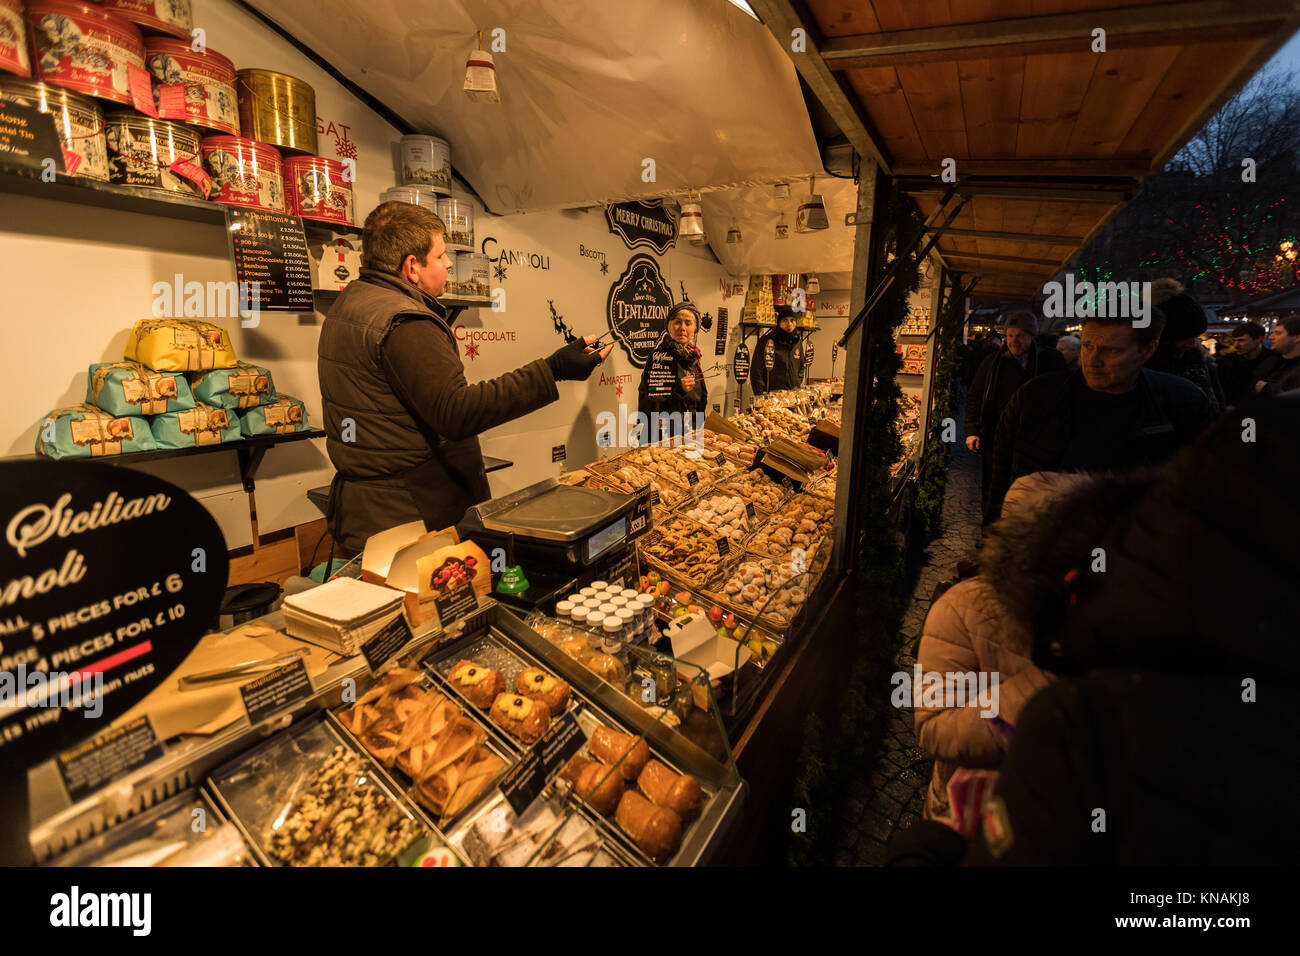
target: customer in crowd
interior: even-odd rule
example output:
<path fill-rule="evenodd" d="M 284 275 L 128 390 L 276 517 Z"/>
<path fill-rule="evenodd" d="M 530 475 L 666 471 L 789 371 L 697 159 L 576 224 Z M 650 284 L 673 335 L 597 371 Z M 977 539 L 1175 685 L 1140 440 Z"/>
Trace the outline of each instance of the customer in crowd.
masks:
<path fill-rule="evenodd" d="M 1290 824 L 1300 800 L 1300 762 L 1295 759 L 1300 702 L 1291 685 L 1300 665 L 1296 628 L 1294 572 L 1300 565 L 1300 540 L 1287 520 L 1300 478 L 1300 394 L 1251 398 L 1221 417 L 1202 438 L 1181 452 L 1095 540 L 1105 566 L 1094 561 L 1048 568 L 1022 595 L 1055 610 L 1034 632 L 1033 660 L 1059 677 L 1024 706 L 967 862 L 982 865 L 1291 865 L 1300 855 L 1300 829 Z M 1014 602 L 1020 564 L 1010 549 L 1005 573 L 993 564 L 999 599 Z M 1249 620 L 1243 623 L 1241 601 L 1222 583 L 1225 566 L 1253 584 Z M 1083 510 L 1075 507 L 1069 513 L 1041 519 L 1048 529 L 1066 529 Z M 1255 442 L 1241 441 L 1246 418 L 1253 419 Z M 1225 499 L 1235 502 L 1230 517 L 1222 510 Z"/>
<path fill-rule="evenodd" d="M 1255 383 L 1260 381 L 1273 361 L 1274 354 L 1265 344 L 1265 329 L 1258 323 L 1251 321 L 1234 328 L 1232 332 L 1232 351 L 1219 357 L 1217 363 L 1226 402 L 1231 405 L 1237 404 L 1255 392 Z"/>
<path fill-rule="evenodd" d="M 648 439 L 652 443 L 664 437 L 679 436 L 696 428 L 697 416 L 703 416 L 707 407 L 707 391 L 700 363 L 701 353 L 695 344 L 701 316 L 697 307 L 687 300 L 671 307 L 665 332 L 661 335 L 645 365 L 638 388 L 639 410 L 647 415 L 650 431 Z"/>
<path fill-rule="evenodd" d="M 1033 637 L 1028 623 L 1003 604 L 984 574 L 958 582 L 938 597 L 926 618 L 917 656 L 922 674 L 982 674 L 988 687 L 988 675 L 997 673 L 997 714 L 983 715 L 979 702 L 969 697 L 961 707 L 948 703 L 926 707 L 920 687 L 913 691 L 913 711 L 917 740 L 935 759 L 923 817 L 954 824 L 948 794 L 948 782 L 958 767 L 995 769 L 1000 763 L 1008 740 L 1006 729 L 1014 726 L 1025 702 L 1050 681 L 1050 676 L 1035 666 L 1029 657 Z M 1039 514 L 1053 498 L 1069 492 L 1087 480 L 1081 475 L 1040 473 L 1020 478 L 1007 493 L 999 528 L 1011 514 Z M 1085 512 L 1083 521 L 1071 521 L 1063 538 L 1045 534 L 1041 525 L 1029 525 L 1040 532 L 1035 535 L 1023 534 L 1022 549 L 1071 546 L 1078 560 L 1085 559 L 1093 539 L 1083 532 L 1089 515 Z"/>
<path fill-rule="evenodd" d="M 1300 367 L 1300 315 L 1279 319 L 1269 334 L 1269 345 L 1273 353 L 1272 361 L 1256 370 L 1256 374 L 1260 376 L 1255 385 L 1256 391 L 1267 391 L 1272 394 L 1276 394 L 1283 389 L 1283 380 L 1293 371 Z"/>
<path fill-rule="evenodd" d="M 1066 362 L 1066 368 L 1073 368 L 1077 366 L 1080 352 L 1081 340 L 1077 334 L 1071 333 L 1059 337 L 1056 347 Z"/>
<path fill-rule="evenodd" d="M 990 498 L 993 452 L 992 443 L 1000 416 L 1013 394 L 1026 382 L 1040 375 L 1064 369 L 1064 361 L 1060 354 L 1037 343 L 1034 338 L 1037 333 L 1037 319 L 1031 311 L 1015 311 L 1005 321 L 1006 347 L 984 358 L 975 376 L 966 399 L 965 431 L 967 448 L 982 455 L 982 485 L 984 522 L 989 522 L 997 515 L 1000 503 L 993 503 Z"/>
<path fill-rule="evenodd" d="M 1055 349 L 1059 340 L 1058 334 L 1047 332 L 1041 332 L 1035 338 L 1036 343 L 1043 349 Z"/>
<path fill-rule="evenodd" d="M 1017 477 L 1039 471 L 1117 471 L 1165 461 L 1190 442 L 1205 428 L 1212 416 L 1206 396 L 1186 379 L 1142 368 L 1155 352 L 1164 323 L 1160 310 L 1153 307 L 1149 326 L 1136 329 L 1129 319 L 1092 317 L 1084 319 L 1080 368 L 1042 376 L 1027 383 L 1013 395 L 1001 417 L 994 444 L 989 511 L 996 515 L 1007 489 Z"/>
<path fill-rule="evenodd" d="M 1155 353 L 1147 363 L 1148 368 L 1185 378 L 1201 389 L 1210 406 L 1212 414 L 1217 414 L 1225 406 L 1224 397 L 1213 362 L 1200 344 L 1199 337 L 1207 330 L 1208 324 L 1203 308 L 1185 292 L 1181 283 L 1171 278 L 1160 278 L 1152 284 L 1152 302 L 1160 308 L 1165 317 L 1165 326 Z"/>
<path fill-rule="evenodd" d="M 804 348 L 796 328 L 796 314 L 790 306 L 777 306 L 776 311 L 779 326 L 760 337 L 755 348 L 751 364 L 750 381 L 753 392 L 756 397 L 766 392 L 797 388 L 802 384 L 803 374 Z"/>

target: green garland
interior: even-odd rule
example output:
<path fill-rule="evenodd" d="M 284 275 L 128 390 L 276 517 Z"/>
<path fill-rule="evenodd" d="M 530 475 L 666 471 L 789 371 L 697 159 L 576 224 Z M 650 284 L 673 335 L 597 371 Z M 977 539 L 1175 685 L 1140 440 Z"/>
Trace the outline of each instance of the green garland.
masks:
<path fill-rule="evenodd" d="M 957 369 L 957 332 L 960 327 L 964 306 L 954 288 L 945 300 L 944 307 L 937 318 L 938 325 L 935 337 L 936 358 L 931 383 L 931 399 L 932 419 L 919 480 L 915 508 L 918 524 L 928 540 L 939 534 L 946 487 L 949 445 L 943 439 L 943 420 L 952 413 L 953 390 Z"/>
<path fill-rule="evenodd" d="M 919 287 L 920 261 L 913 252 L 870 318 L 871 338 L 864 345 L 871 358 L 872 402 L 864 411 L 866 421 L 863 447 L 853 466 L 862 474 L 862 490 L 858 500 L 859 530 L 856 587 L 857 642 L 850 659 L 847 689 L 838 701 L 832 701 L 821 716 L 810 714 L 806 719 L 792 806 L 807 809 L 807 833 L 793 834 L 786 862 L 793 866 L 830 865 L 833 861 L 837 805 L 851 776 L 857 774 L 876 753 L 891 711 L 887 694 L 899 637 L 900 604 L 896 592 L 903 573 L 903 557 L 898 531 L 889 517 L 892 501 L 890 467 L 903 451 L 897 427 L 901 359 L 895 350 L 895 332 L 907 315 L 910 295 Z M 919 229 L 922 221 L 914 202 L 900 190 L 892 188 L 880 227 L 885 230 L 882 245 L 887 263 Z"/>

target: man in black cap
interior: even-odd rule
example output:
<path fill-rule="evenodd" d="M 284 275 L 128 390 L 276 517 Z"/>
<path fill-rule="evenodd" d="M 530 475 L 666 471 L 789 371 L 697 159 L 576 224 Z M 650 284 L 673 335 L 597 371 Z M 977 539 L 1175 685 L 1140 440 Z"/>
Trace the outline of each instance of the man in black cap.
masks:
<path fill-rule="evenodd" d="M 1217 414 L 1225 405 L 1224 394 L 1214 367 L 1207 359 L 1201 348 L 1198 340 L 1208 327 L 1206 316 L 1201 306 L 1185 292 L 1181 283 L 1171 277 L 1154 281 L 1152 288 L 1152 302 L 1162 310 L 1166 324 L 1155 354 L 1147 363 L 1147 367 L 1184 378 L 1196 385 L 1206 397 L 1212 414 Z"/>
<path fill-rule="evenodd" d="M 788 304 L 776 308 L 778 327 L 764 334 L 758 341 L 751 370 L 751 386 L 756 397 L 766 392 L 796 388 L 802 384 L 802 371 L 804 351 L 801 339 L 796 330 L 796 319 L 794 310 Z"/>
<path fill-rule="evenodd" d="M 1001 413 L 1019 387 L 1034 377 L 1065 369 L 1065 359 L 1054 349 L 1044 348 L 1034 340 L 1038 332 L 1037 318 L 1032 312 L 1022 310 L 1010 313 L 1005 322 L 1006 346 L 986 357 L 977 370 L 967 395 L 965 427 L 967 448 L 982 455 L 983 494 L 982 503 L 985 524 L 997 517 L 997 510 L 991 507 L 990 495 L 993 455 L 992 442 Z"/>

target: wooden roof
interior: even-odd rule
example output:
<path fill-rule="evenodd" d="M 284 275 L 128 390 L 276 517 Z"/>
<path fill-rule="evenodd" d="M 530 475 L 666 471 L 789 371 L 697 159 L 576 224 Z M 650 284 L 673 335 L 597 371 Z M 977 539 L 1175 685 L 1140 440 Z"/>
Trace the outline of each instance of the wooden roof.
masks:
<path fill-rule="evenodd" d="M 953 270 L 983 274 L 978 293 L 1003 292 L 1010 298 L 1028 298 L 1135 194 L 1141 177 L 1159 170 L 1197 130 L 1300 26 L 1299 0 L 801 0 L 751 0 L 751 5 L 779 39 L 798 26 L 807 30 L 807 55 L 792 54 L 800 73 L 863 156 L 874 158 L 931 212 L 944 186 L 938 179 L 944 159 L 955 159 L 959 190 L 969 201 L 938 248 Z M 1106 52 L 1093 52 L 1096 28 L 1105 29 Z"/>

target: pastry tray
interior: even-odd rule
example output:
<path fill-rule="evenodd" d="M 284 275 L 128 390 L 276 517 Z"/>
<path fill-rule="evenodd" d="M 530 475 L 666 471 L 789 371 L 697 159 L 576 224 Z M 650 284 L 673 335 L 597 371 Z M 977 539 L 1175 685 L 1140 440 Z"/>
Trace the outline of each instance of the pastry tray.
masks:
<path fill-rule="evenodd" d="M 459 660 L 470 660 L 483 667 L 500 671 L 504 679 L 506 693 L 515 693 L 516 679 L 524 669 L 538 665 L 528 660 L 492 631 L 457 644 L 457 655 L 438 656 L 438 660 L 425 659 L 425 671 L 432 670 L 441 680 L 438 689 L 452 697 L 464 708 L 481 718 L 480 722 L 495 732 L 499 739 L 506 741 L 512 753 L 520 753 L 531 747 L 491 721 L 490 716 L 470 702 L 449 678 Z M 563 712 L 572 712 L 581 706 L 572 692 Z M 553 720 L 562 715 L 551 715 Z"/>
<path fill-rule="evenodd" d="M 416 781 L 395 764 L 389 769 L 367 749 L 365 745 L 340 718 L 340 714 L 351 708 L 350 704 L 340 708 L 338 713 L 331 713 L 330 717 L 339 734 L 347 737 L 352 746 L 364 752 L 388 777 L 396 788 L 400 790 L 426 825 L 440 834 L 444 833 L 460 819 L 471 813 L 492 792 L 499 781 L 518 760 L 519 747 L 481 712 L 467 701 L 448 683 L 434 679 L 424 666 L 425 676 L 419 685 L 443 695 L 456 704 L 464 716 L 484 730 L 486 736 L 479 742 L 505 763 L 501 771 L 466 807 L 449 817 L 437 818 L 432 809 L 425 806 L 416 793 Z M 421 663 L 409 659 L 406 666 L 421 667 Z"/>
<path fill-rule="evenodd" d="M 265 866 L 283 865 L 269 856 L 262 835 L 275 821 L 274 813 L 284 814 L 287 806 L 295 797 L 304 775 L 320 766 L 336 746 L 341 744 L 359 754 L 373 783 L 405 817 L 415 822 L 426 832 L 388 862 L 398 862 L 421 851 L 432 836 L 422 813 L 417 813 L 382 767 L 340 726 L 320 713 L 291 727 L 213 771 L 207 781 L 208 792 L 223 814 L 237 826 L 260 863 Z M 290 767 L 280 765 L 286 760 L 293 761 Z"/>
<path fill-rule="evenodd" d="M 509 637 L 493 627 L 486 637 L 469 636 L 436 651 L 424 660 L 424 667 L 442 676 L 460 659 L 471 657 L 474 647 L 483 647 L 488 640 L 520 661 L 515 673 L 527 666 L 538 666 L 550 673 L 564 677 L 563 670 L 533 659 L 524 649 L 513 646 L 506 650 Z M 603 725 L 633 736 L 646 736 L 606 713 L 571 681 L 570 709 L 588 740 L 596 727 Z M 612 815 L 606 819 L 582 804 L 575 802 L 574 808 L 596 826 L 607 844 L 611 841 L 621 850 L 620 856 L 645 866 L 656 865 L 615 822 Z M 662 749 L 647 739 L 651 756 L 678 773 L 684 772 L 677 762 L 665 754 Z M 663 865 L 672 865 L 688 844 L 691 829 L 699 823 L 698 819 L 684 825 L 682 847 Z M 706 807 L 716 794 L 716 788 L 698 776 Z M 568 785 L 558 781 L 558 776 L 549 780 L 542 796 Z M 497 791 L 490 789 L 487 796 L 476 805 L 482 807 L 494 804 Z M 522 752 L 533 746 L 511 739 L 514 747 Z M 587 755 L 586 744 L 577 753 Z"/>
<path fill-rule="evenodd" d="M 502 533 L 511 533 L 528 538 L 570 542 L 605 527 L 630 510 L 635 502 L 625 495 L 593 488 L 562 484 L 550 479 L 506 496 L 476 505 L 478 521 L 487 529 Z"/>
<path fill-rule="evenodd" d="M 704 522 L 689 516 L 686 512 L 704 502 L 715 495 L 719 496 L 740 498 L 748 503 L 744 496 L 736 492 L 723 491 L 714 486 L 701 491 L 692 499 L 681 503 L 671 511 L 670 517 L 682 517 L 716 533 L 716 529 Z M 754 504 L 754 515 L 749 519 L 749 526 L 739 538 L 730 538 L 732 550 L 744 549 L 745 543 L 756 531 L 766 523 L 773 513 L 770 509 Z"/>

